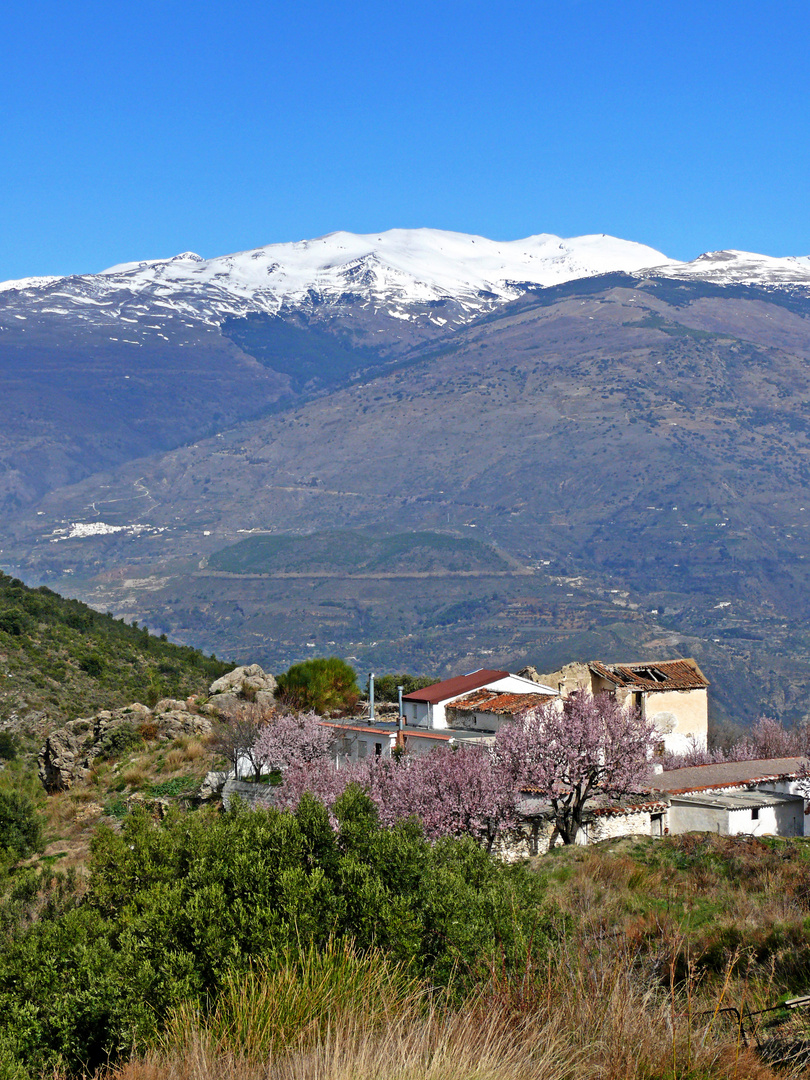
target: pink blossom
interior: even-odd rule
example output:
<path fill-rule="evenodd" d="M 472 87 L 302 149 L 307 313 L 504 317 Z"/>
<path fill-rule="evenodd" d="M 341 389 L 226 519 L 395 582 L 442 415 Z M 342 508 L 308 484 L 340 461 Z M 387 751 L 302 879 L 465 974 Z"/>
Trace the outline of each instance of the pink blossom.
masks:
<path fill-rule="evenodd" d="M 334 733 L 332 729 L 322 724 L 316 713 L 286 713 L 271 717 L 260 731 L 253 748 L 253 757 L 266 767 L 283 770 L 291 766 L 327 760 L 334 742 Z"/>
<path fill-rule="evenodd" d="M 592 696 L 580 694 L 567 699 L 561 706 L 557 701 L 529 710 L 513 723 L 502 727 L 496 739 L 497 755 L 518 786 L 547 797 L 555 815 L 555 829 L 565 843 L 573 843 L 582 824 L 583 810 L 588 800 L 599 794 L 617 797 L 638 790 L 648 782 L 650 755 L 657 739 L 655 727 L 635 710 L 625 710 L 607 694 Z"/>

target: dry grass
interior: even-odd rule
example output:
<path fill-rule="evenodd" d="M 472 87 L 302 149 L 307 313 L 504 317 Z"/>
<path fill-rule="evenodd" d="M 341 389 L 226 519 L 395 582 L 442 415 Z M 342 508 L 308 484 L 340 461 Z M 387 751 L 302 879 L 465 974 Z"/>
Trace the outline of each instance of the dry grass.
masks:
<path fill-rule="evenodd" d="M 723 985 L 704 995 L 696 975 L 676 992 L 651 978 L 647 963 L 621 945 L 572 935 L 542 968 L 516 980 L 496 976 L 464 1005 L 452 1007 L 405 977 L 381 957 L 361 958 L 333 953 L 334 965 L 315 963 L 308 973 L 291 968 L 233 983 L 224 1002 L 207 1019 L 187 1009 L 178 1013 L 160 1049 L 124 1065 L 114 1073 L 114 1080 L 625 1080 L 775 1080 L 776 1074 L 756 1057 L 733 1028 L 721 1030 L 710 1010 L 721 1007 L 733 992 L 730 971 Z"/>
<path fill-rule="evenodd" d="M 166 754 L 164 761 L 166 769 L 170 772 L 178 770 L 193 762 L 197 762 L 208 753 L 205 746 L 201 740 L 194 737 L 182 736 L 175 740 L 171 748 Z"/>
<path fill-rule="evenodd" d="M 139 788 L 146 783 L 152 773 L 151 762 L 146 756 L 140 756 L 135 759 L 123 769 L 119 773 L 121 781 L 129 787 L 133 789 Z"/>

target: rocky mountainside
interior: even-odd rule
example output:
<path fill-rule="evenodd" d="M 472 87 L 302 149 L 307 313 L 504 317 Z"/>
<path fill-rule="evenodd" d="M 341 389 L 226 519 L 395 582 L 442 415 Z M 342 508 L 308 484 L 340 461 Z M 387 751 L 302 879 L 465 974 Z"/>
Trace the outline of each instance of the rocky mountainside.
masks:
<path fill-rule="evenodd" d="M 734 251 L 709 253 L 690 263 L 678 263 L 649 247 L 603 235 L 567 239 L 545 234 L 507 243 L 429 228 L 364 235 L 337 232 L 315 240 L 273 245 L 208 260 L 189 252 L 167 259 L 121 264 L 99 274 L 0 283 L 0 378 L 7 408 L 0 434 L 0 511 L 10 515 L 31 504 L 49 490 L 185 444 L 335 387 L 349 378 L 451 341 L 466 324 L 532 292 L 612 272 L 675 277 L 726 284 L 756 284 L 804 292 L 810 279 L 808 258 L 776 259 Z"/>
<path fill-rule="evenodd" d="M 341 233 L 300 246 L 283 268 L 276 248 L 204 263 L 189 259 L 114 268 L 99 286 L 125 296 L 105 331 L 130 335 L 94 354 L 86 343 L 102 332 L 96 311 L 68 352 L 59 353 L 77 324 L 67 308 L 45 312 L 42 289 L 65 290 L 64 279 L 28 289 L 40 299 L 3 316 L 0 361 L 16 371 L 12 390 L 30 403 L 5 434 L 7 496 L 0 559 L 28 580 L 43 581 L 203 648 L 277 669 L 313 653 L 340 652 L 359 665 L 440 674 L 488 663 L 555 668 L 567 660 L 596 656 L 608 661 L 687 652 L 709 672 L 717 715 L 746 720 L 766 710 L 790 719 L 804 714 L 808 684 L 806 531 L 810 336 L 807 259 L 778 260 L 736 252 L 713 253 L 686 265 L 629 244 L 624 272 L 575 278 L 576 264 L 594 274 L 611 238 L 532 238 L 496 258 L 490 241 L 424 232 L 379 234 L 379 243 Z M 545 256 L 559 242 L 558 285 L 510 276 Z M 247 267 L 287 283 L 252 310 Z M 434 247 L 467 252 L 482 243 L 485 256 L 453 274 Z M 232 289 L 241 280 L 244 305 L 214 310 L 212 295 Z M 46 359 L 22 340 L 30 329 L 51 338 Z M 73 424 L 69 401 L 86 392 L 92 403 Z M 422 276 L 428 292 L 390 286 Z M 359 259 L 364 269 L 349 292 L 346 276 Z M 14 495 L 9 477 L 35 477 Z M 147 334 L 172 339 L 152 353 Z M 25 288 L 0 293 L 25 305 Z M 320 286 L 303 290 L 315 265 Z M 179 289 L 199 307 L 179 307 Z M 52 464 L 70 452 L 74 468 Z M 198 270 L 199 290 L 183 284 Z"/>

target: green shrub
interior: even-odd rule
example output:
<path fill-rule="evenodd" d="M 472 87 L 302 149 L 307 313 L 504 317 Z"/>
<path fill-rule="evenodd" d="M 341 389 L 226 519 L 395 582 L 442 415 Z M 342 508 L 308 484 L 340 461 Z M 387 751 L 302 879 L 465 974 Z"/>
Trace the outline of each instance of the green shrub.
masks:
<path fill-rule="evenodd" d="M 20 792 L 12 790 L 0 792 L 0 850 L 13 858 L 23 858 L 40 848 L 42 836 L 42 821 L 33 801 L 30 797 Z"/>
<path fill-rule="evenodd" d="M 0 612 L 0 630 L 12 636 L 20 636 L 27 631 L 30 625 L 30 619 L 26 616 L 24 612 L 17 608 L 8 608 Z"/>
<path fill-rule="evenodd" d="M 101 657 L 97 654 L 91 653 L 82 658 L 79 665 L 82 670 L 92 677 L 96 678 L 100 677 L 104 669 L 104 663 Z"/>
<path fill-rule="evenodd" d="M 436 678 L 426 677 L 418 677 L 406 674 L 389 674 L 375 679 L 375 697 L 378 701 L 398 703 L 398 686 L 402 686 L 404 695 L 431 685 L 436 682 Z M 368 693 L 369 688 L 367 683 L 366 692 Z"/>
<path fill-rule="evenodd" d="M 17 756 L 17 745 L 14 737 L 9 731 L 0 731 L 0 759 L 7 761 L 13 761 Z"/>
<path fill-rule="evenodd" d="M 140 748 L 144 745 L 144 738 L 140 731 L 135 729 L 131 723 L 125 723 L 115 728 L 106 734 L 100 743 L 101 752 L 99 758 L 106 759 L 115 758 Z"/>
<path fill-rule="evenodd" d="M 295 708 L 323 713 L 352 708 L 360 697 L 354 669 L 342 659 L 335 657 L 325 658 L 314 658 L 293 666 L 278 678 L 278 695 Z"/>

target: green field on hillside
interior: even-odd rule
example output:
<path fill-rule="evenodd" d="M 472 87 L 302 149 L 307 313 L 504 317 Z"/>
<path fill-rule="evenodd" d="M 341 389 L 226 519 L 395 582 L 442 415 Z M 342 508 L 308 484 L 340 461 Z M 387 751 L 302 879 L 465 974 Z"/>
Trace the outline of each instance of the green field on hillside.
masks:
<path fill-rule="evenodd" d="M 210 569 L 240 574 L 273 573 L 381 573 L 494 572 L 508 570 L 508 564 L 492 547 L 475 540 L 431 532 L 409 532 L 380 537 L 353 530 L 328 530 L 305 535 L 251 536 L 212 555 L 208 564 Z"/>

